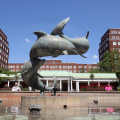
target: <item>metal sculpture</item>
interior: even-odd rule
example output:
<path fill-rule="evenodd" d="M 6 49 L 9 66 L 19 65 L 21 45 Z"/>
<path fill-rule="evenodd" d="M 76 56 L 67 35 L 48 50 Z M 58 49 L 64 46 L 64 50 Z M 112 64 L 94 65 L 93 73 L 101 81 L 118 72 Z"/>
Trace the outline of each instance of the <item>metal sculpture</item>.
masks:
<path fill-rule="evenodd" d="M 23 80 L 27 85 L 32 87 L 32 88 L 40 90 L 42 92 L 47 91 L 51 91 L 56 87 L 57 81 L 55 77 L 54 80 L 54 86 L 52 87 L 48 87 L 44 84 L 43 83 L 43 82 L 39 79 L 43 77 L 37 73 L 37 71 L 45 62 L 45 60 L 39 58 L 46 56 L 51 56 L 56 57 L 60 55 L 76 55 L 78 54 L 85 58 L 87 57 L 83 56 L 83 54 L 87 52 L 89 48 L 89 42 L 87 39 L 89 34 L 89 30 L 87 33 L 86 37 L 77 38 L 73 39 L 69 38 L 68 37 L 64 35 L 62 31 L 64 27 L 70 18 L 66 18 L 55 27 L 51 33 L 51 35 L 48 34 L 44 32 L 40 31 L 37 31 L 33 33 L 37 35 L 37 37 L 38 37 L 36 41 L 33 45 L 30 51 L 30 60 L 25 63 L 21 71 L 21 75 Z M 59 35 L 59 37 L 57 36 L 54 35 Z"/>

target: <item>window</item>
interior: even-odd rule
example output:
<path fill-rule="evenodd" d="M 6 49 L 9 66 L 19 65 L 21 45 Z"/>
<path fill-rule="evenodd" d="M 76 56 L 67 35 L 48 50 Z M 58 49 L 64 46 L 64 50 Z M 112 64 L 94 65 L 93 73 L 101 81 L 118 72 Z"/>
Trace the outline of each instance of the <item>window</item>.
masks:
<path fill-rule="evenodd" d="M 113 45 L 117 45 L 116 42 L 113 42 Z"/>
<path fill-rule="evenodd" d="M 89 69 L 91 69 L 91 66 L 89 66 Z"/>
<path fill-rule="evenodd" d="M 115 39 L 115 36 L 112 36 L 112 39 Z"/>
<path fill-rule="evenodd" d="M 19 68 L 19 65 L 17 65 L 16 68 Z"/>
<path fill-rule="evenodd" d="M 74 66 L 74 69 L 76 69 L 76 66 Z"/>
<path fill-rule="evenodd" d="M 85 70 L 87 67 L 88 66 L 84 66 Z"/>
<path fill-rule="evenodd" d="M 0 52 L 2 52 L 2 49 L 0 47 Z"/>
<path fill-rule="evenodd" d="M 120 45 L 120 42 L 118 42 L 118 45 Z"/>
<path fill-rule="evenodd" d="M 106 41 L 108 41 L 108 37 L 107 36 Z"/>
<path fill-rule="evenodd" d="M 117 50 L 117 48 L 113 48 L 113 50 Z"/>
<path fill-rule="evenodd" d="M 82 68 L 82 66 L 77 67 L 80 68 Z"/>
<path fill-rule="evenodd" d="M 116 39 L 119 39 L 119 36 L 116 36 Z"/>
<path fill-rule="evenodd" d="M 76 70 L 74 70 L 74 73 L 76 73 Z"/>
<path fill-rule="evenodd" d="M 46 66 L 46 68 L 49 68 L 49 66 Z"/>
<path fill-rule="evenodd" d="M 62 68 L 62 66 L 59 66 L 59 68 Z"/>
<path fill-rule="evenodd" d="M 111 31 L 112 34 L 117 34 L 117 31 Z"/>
<path fill-rule="evenodd" d="M 0 40 L 2 40 L 2 37 L 0 35 Z"/>
<path fill-rule="evenodd" d="M 106 43 L 106 49 L 108 47 L 108 43 Z"/>

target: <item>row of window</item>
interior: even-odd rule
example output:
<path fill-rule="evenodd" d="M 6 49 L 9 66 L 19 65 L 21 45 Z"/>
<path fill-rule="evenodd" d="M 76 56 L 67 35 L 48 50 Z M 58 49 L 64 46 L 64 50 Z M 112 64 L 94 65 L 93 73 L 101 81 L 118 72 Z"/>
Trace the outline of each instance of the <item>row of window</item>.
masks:
<path fill-rule="evenodd" d="M 109 50 L 107 48 L 107 50 L 103 52 L 100 56 L 100 59 L 103 58 L 105 52 Z M 113 48 L 113 50 L 118 50 L 120 53 L 120 48 Z"/>
<path fill-rule="evenodd" d="M 1 36 L 5 39 L 7 39 L 4 34 L 0 31 L 0 38 Z"/>
<path fill-rule="evenodd" d="M 8 47 L 4 46 L 1 42 L 0 45 L 8 54 Z"/>
<path fill-rule="evenodd" d="M 103 52 L 107 47 L 108 49 L 108 43 L 107 43 L 101 48 L 100 49 L 100 53 Z"/>
<path fill-rule="evenodd" d="M 101 49 L 100 47 L 100 52 L 101 54 L 104 50 L 105 52 L 105 49 L 108 47 L 108 43 L 106 43 L 105 46 L 104 45 Z M 120 42 L 118 42 L 114 41 L 113 44 L 114 45 L 120 45 Z"/>
<path fill-rule="evenodd" d="M 3 39 L 2 38 L 0 35 L 0 41 L 4 43 L 4 45 L 8 47 L 8 43 Z"/>
<path fill-rule="evenodd" d="M 111 34 L 120 34 L 120 31 L 114 31 L 116 30 L 112 31 L 111 30 Z"/>
<path fill-rule="evenodd" d="M 112 39 L 115 40 L 115 39 L 119 40 L 119 36 L 112 36 Z"/>
<path fill-rule="evenodd" d="M 47 64 L 46 68 L 49 68 L 47 69 L 51 68 L 56 69 L 54 68 L 61 69 L 73 69 L 71 68 L 76 69 L 76 66 L 48 66 Z M 22 68 L 24 66 L 22 65 L 23 66 L 19 65 L 15 65 L 17 66 L 13 65 L 8 65 L 8 68 Z M 87 69 L 87 66 L 78 66 L 79 70 L 80 69 L 82 68 Z M 90 66 L 89 65 L 89 69 L 93 68 L 94 69 L 98 67 L 96 66 L 92 66 L 94 67 Z M 45 69 L 45 67 L 45 66 L 40 67 L 44 69 Z"/>
<path fill-rule="evenodd" d="M 101 48 L 109 39 L 107 36 L 105 39 L 102 38 L 102 43 L 99 46 Z M 112 38 L 111 38 L 112 40 L 120 40 L 120 36 L 112 36 Z M 104 41 L 103 41 L 104 40 Z"/>
<path fill-rule="evenodd" d="M 108 37 L 105 37 L 107 38 L 103 41 L 102 42 L 99 46 L 100 48 L 108 41 Z"/>
<path fill-rule="evenodd" d="M 14 66 L 16 65 L 8 65 L 8 68 L 22 68 L 24 66 L 22 65 L 23 66 L 18 65 Z"/>
<path fill-rule="evenodd" d="M 5 55 L 7 59 L 8 58 L 8 54 L 7 54 L 3 51 L 2 50 L 0 47 L 0 54 L 1 52 L 4 57 Z"/>
<path fill-rule="evenodd" d="M 59 69 L 63 68 L 66 69 L 64 68 L 69 69 L 71 68 L 72 70 L 72 68 L 76 69 L 76 66 L 51 66 L 53 65 L 50 66 L 46 65 L 46 68 L 59 68 Z M 45 66 L 41 66 L 41 68 L 45 68 Z"/>
<path fill-rule="evenodd" d="M 120 42 L 115 42 L 114 40 L 113 45 L 120 45 Z"/>
<path fill-rule="evenodd" d="M 5 58 L 0 55 L 0 60 L 1 60 L 7 64 L 8 63 L 8 59 Z"/>
<path fill-rule="evenodd" d="M 0 67 L 1 67 L 6 69 L 7 67 L 7 65 L 5 65 L 2 63 L 0 63 Z"/>

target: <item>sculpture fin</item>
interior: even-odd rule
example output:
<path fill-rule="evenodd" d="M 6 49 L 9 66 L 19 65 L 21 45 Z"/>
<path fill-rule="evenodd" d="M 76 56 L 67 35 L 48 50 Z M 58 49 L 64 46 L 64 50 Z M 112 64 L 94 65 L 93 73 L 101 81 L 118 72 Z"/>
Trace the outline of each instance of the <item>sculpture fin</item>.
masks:
<path fill-rule="evenodd" d="M 37 41 L 40 37 L 48 35 L 47 34 L 47 33 L 40 31 L 35 31 L 34 34 L 37 35 L 38 39 L 37 37 Z"/>
<path fill-rule="evenodd" d="M 51 33 L 51 35 L 61 35 L 62 33 L 62 31 L 65 25 L 66 25 L 70 18 L 69 17 L 65 19 L 59 23 L 57 25 L 53 30 Z"/>
<path fill-rule="evenodd" d="M 80 54 L 83 58 L 87 58 L 87 57 L 81 54 Z"/>
<path fill-rule="evenodd" d="M 69 55 L 68 54 L 67 50 L 65 50 L 61 52 L 65 55 Z"/>
<path fill-rule="evenodd" d="M 86 39 L 87 39 L 89 35 L 89 31 L 87 31 Z"/>

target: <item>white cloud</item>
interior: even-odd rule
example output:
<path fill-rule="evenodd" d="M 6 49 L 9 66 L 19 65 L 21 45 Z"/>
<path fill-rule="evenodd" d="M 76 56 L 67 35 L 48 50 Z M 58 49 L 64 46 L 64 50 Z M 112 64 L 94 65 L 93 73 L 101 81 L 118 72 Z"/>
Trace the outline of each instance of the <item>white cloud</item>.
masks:
<path fill-rule="evenodd" d="M 27 38 L 25 38 L 25 41 L 29 43 L 32 43 L 32 41 L 31 41 Z"/>
<path fill-rule="evenodd" d="M 99 57 L 97 55 L 93 55 L 93 59 L 97 59 Z"/>

